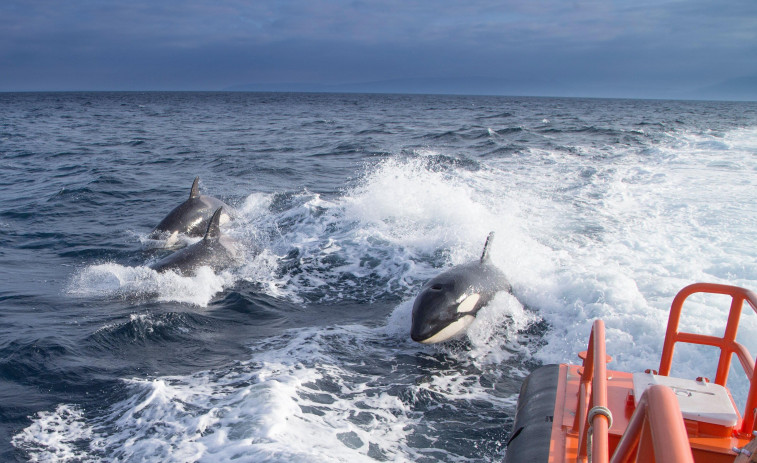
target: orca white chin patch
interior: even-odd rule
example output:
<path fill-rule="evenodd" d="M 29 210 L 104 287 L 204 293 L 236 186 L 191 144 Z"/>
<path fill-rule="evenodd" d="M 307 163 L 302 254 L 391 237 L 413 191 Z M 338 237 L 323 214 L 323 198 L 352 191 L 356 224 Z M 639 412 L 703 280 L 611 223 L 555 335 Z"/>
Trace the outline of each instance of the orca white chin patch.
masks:
<path fill-rule="evenodd" d="M 434 335 L 426 339 L 418 342 L 425 344 L 432 344 L 442 342 L 457 336 L 466 330 L 473 321 L 475 317 L 471 315 L 467 315 L 457 320 L 444 328 Z"/>
<path fill-rule="evenodd" d="M 462 299 L 457 308 L 457 313 L 466 313 L 472 311 L 476 306 L 480 298 L 480 294 L 475 294 L 475 293 Z"/>

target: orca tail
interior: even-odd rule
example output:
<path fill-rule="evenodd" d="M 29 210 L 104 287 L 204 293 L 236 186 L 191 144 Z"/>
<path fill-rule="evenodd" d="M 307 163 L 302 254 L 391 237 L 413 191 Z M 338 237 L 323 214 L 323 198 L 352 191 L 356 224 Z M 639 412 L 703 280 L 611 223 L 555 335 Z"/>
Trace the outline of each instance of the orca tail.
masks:
<path fill-rule="evenodd" d="M 489 252 L 490 246 L 493 240 L 494 235 L 494 231 L 493 231 L 488 234 L 483 250 L 480 260 L 481 264 L 487 262 L 490 258 Z"/>
<path fill-rule="evenodd" d="M 220 219 L 222 212 L 223 208 L 221 207 L 216 210 L 211 218 L 205 235 L 204 236 L 203 240 L 209 241 L 210 240 L 217 239 L 221 236 L 220 225 Z"/>
<path fill-rule="evenodd" d="M 200 196 L 199 189 L 199 176 L 195 177 L 195 178 L 191 188 L 189 199 L 191 199 L 196 198 Z"/>

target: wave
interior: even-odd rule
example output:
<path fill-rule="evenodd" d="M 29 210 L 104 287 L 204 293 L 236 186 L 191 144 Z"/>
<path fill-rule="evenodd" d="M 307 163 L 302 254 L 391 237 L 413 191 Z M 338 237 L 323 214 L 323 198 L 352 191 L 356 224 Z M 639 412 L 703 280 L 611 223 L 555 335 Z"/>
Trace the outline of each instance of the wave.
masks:
<path fill-rule="evenodd" d="M 111 461 L 158 460 L 187 462 L 234 461 L 240 458 L 270 461 L 421 461 L 429 459 L 501 458 L 507 433 L 501 424 L 512 414 L 516 399 L 514 392 L 499 393 L 499 384 L 521 378 L 527 373 L 518 366 L 530 351 L 514 339 L 535 320 L 513 297 L 497 299 L 476 321 L 469 335 L 470 347 L 461 344 L 439 351 L 419 346 L 406 338 L 407 327 L 396 326 L 396 322 L 409 316 L 410 304 L 401 304 L 383 326 L 372 328 L 356 325 L 298 329 L 252 343 L 252 359 L 189 375 L 125 380 L 126 397 L 95 413 L 85 413 L 74 404 L 60 404 L 54 411 L 37 413 L 32 424 L 13 437 L 13 444 L 35 459 L 43 460 L 68 455 L 87 462 L 106 456 Z M 432 444 L 439 433 L 444 433 L 450 444 L 440 448 Z M 493 332 L 508 333 L 509 341 L 491 337 Z M 455 421 L 439 412 L 455 409 Z M 471 426 L 461 429 L 457 420 L 463 420 Z M 468 443 L 472 440 L 482 443 L 473 449 Z"/>
<path fill-rule="evenodd" d="M 324 200 L 319 194 L 307 192 L 270 195 L 255 193 L 248 196 L 240 208 L 240 214 L 229 233 L 247 243 L 254 242 L 264 250 L 239 268 L 217 274 L 207 270 L 194 277 L 183 277 L 172 273 L 158 274 L 146 267 L 129 267 L 113 262 L 89 266 L 79 272 L 70 285 L 69 294 L 89 297 L 97 295 L 178 301 L 206 306 L 214 295 L 241 281 L 253 281 L 261 284 L 274 295 L 319 302 L 349 298 L 364 301 L 385 297 L 399 298 L 417 285 L 418 278 L 415 274 L 419 260 L 423 266 L 423 247 L 437 249 L 441 244 L 427 240 L 427 231 L 474 220 L 463 217 L 482 213 L 482 208 L 472 197 L 476 188 L 454 180 L 458 170 L 436 172 L 442 157 L 435 156 L 431 159 L 422 156 L 406 160 L 389 159 L 369 168 L 355 186 L 334 200 Z M 476 235 L 485 236 L 487 231 L 479 226 Z M 415 198 L 416 205 L 409 204 L 406 198 Z M 409 246 L 421 246 L 419 254 Z"/>
<path fill-rule="evenodd" d="M 100 349 L 106 350 L 114 349 L 118 350 L 124 345 L 141 345 L 156 344 L 181 341 L 198 335 L 200 331 L 208 329 L 208 318 L 192 312 L 177 313 L 173 312 L 165 313 L 148 313 L 130 314 L 128 321 L 117 321 L 102 327 L 89 338 Z"/>

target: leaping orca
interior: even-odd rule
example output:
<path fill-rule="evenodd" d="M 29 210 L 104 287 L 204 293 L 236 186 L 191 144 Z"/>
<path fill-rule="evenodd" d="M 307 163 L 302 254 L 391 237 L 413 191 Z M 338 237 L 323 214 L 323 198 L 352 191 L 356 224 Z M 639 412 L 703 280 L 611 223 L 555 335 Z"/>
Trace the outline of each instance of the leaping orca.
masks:
<path fill-rule="evenodd" d="M 511 286 L 503 273 L 491 263 L 488 251 L 495 233 L 491 232 L 488 236 L 480 259 L 451 268 L 428 281 L 422 288 L 414 302 L 412 313 L 411 338 L 415 341 L 426 344 L 442 342 L 462 334 L 472 322 L 480 309 L 484 306 L 500 291 L 511 291 Z"/>
<path fill-rule="evenodd" d="M 198 185 L 199 181 L 199 176 L 194 179 L 189 197 L 186 201 L 175 208 L 154 228 L 150 235 L 153 239 L 168 235 L 169 242 L 175 241 L 177 234 L 181 233 L 191 236 L 203 236 L 207 229 L 210 218 L 218 208 L 225 208 L 226 212 L 232 209 L 219 199 L 209 196 L 200 194 Z M 225 223 L 231 218 L 225 211 L 220 220 Z"/>
<path fill-rule="evenodd" d="M 210 266 L 214 271 L 227 267 L 235 262 L 240 256 L 238 244 L 231 238 L 222 234 L 220 228 L 220 220 L 223 208 L 218 208 L 212 216 L 209 223 L 205 234 L 202 240 L 175 252 L 149 266 L 159 272 L 174 270 L 186 275 L 192 275 L 200 266 Z"/>

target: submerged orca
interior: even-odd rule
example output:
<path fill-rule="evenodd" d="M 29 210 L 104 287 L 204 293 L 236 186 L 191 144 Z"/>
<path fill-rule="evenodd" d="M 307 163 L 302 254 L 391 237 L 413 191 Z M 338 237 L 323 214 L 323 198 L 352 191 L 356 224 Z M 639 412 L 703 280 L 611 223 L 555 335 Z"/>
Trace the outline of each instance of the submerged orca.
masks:
<path fill-rule="evenodd" d="M 208 266 L 215 270 L 224 268 L 232 264 L 239 257 L 239 251 L 237 243 L 229 237 L 221 234 L 220 227 L 220 220 L 223 208 L 218 208 L 211 218 L 204 236 L 202 240 L 175 252 L 149 266 L 159 272 L 174 270 L 186 275 L 192 275 L 200 266 Z"/>
<path fill-rule="evenodd" d="M 479 260 L 456 266 L 434 277 L 424 285 L 414 302 L 412 313 L 411 339 L 418 342 L 428 344 L 445 341 L 463 333 L 474 319 L 478 311 L 490 301 L 497 292 L 505 290 L 510 291 L 511 287 L 503 273 L 490 262 L 489 247 L 493 238 L 493 231 L 487 238 L 482 255 Z"/>
<path fill-rule="evenodd" d="M 189 197 L 186 201 L 175 208 L 154 228 L 150 235 L 153 239 L 165 234 L 170 234 L 169 241 L 175 241 L 177 233 L 181 233 L 191 236 L 202 236 L 206 231 L 210 218 L 217 209 L 222 207 L 228 210 L 232 210 L 224 202 L 216 198 L 209 196 L 200 194 L 198 185 L 200 177 L 196 177 L 192 185 Z M 224 211 L 223 222 L 228 221 L 230 217 Z"/>

